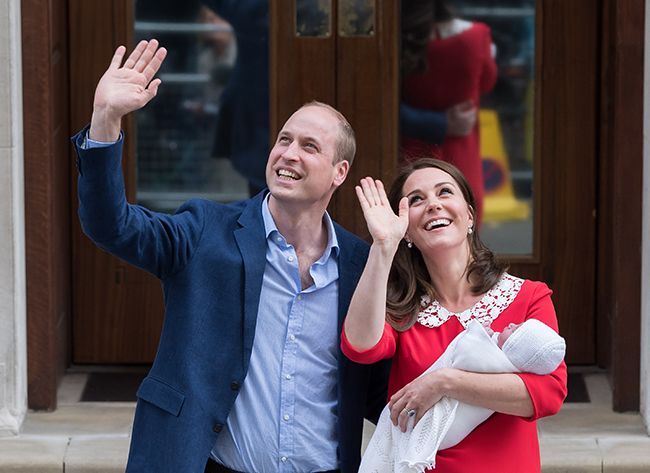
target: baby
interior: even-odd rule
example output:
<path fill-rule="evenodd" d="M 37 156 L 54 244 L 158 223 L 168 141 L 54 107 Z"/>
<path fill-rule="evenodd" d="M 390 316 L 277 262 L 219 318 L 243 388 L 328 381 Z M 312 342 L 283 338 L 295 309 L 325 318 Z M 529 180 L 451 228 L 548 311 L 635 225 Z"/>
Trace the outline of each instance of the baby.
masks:
<path fill-rule="evenodd" d="M 359 472 L 422 472 L 428 468 L 435 468 L 435 456 L 438 450 L 449 448 L 457 444 L 494 412 L 488 409 L 463 403 L 445 396 L 427 412 L 414 428 L 411 420 L 407 432 L 403 432 L 390 421 L 390 412 L 387 407 L 383 410 L 374 434 L 362 459 Z M 544 375 L 553 372 L 564 358 L 566 347 L 564 339 L 552 329 L 538 320 L 530 319 L 520 324 L 510 324 L 500 333 L 484 327 L 477 321 L 473 320 L 468 323 L 467 328 L 454 339 L 436 362 L 420 376 L 445 367 L 485 373 L 514 372 L 524 372 Z"/>

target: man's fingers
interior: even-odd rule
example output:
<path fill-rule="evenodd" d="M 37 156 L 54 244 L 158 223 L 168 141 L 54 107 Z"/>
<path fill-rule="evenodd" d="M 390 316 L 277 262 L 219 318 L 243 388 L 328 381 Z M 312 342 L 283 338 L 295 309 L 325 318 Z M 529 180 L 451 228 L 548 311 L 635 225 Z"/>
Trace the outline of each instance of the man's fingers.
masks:
<path fill-rule="evenodd" d="M 153 99 L 157 94 L 158 88 L 161 83 L 161 79 L 157 78 L 152 81 L 147 88 L 147 90 L 149 94 L 149 100 Z"/>
<path fill-rule="evenodd" d="M 126 60 L 124 64 L 124 68 L 128 68 L 133 69 L 136 64 L 147 47 L 148 43 L 146 40 L 141 40 L 136 47 Z"/>
<path fill-rule="evenodd" d="M 121 64 L 126 51 L 126 48 L 123 46 L 119 46 L 116 50 L 110 64 L 109 69 L 117 69 L 119 68 Z"/>
<path fill-rule="evenodd" d="M 147 81 L 150 82 L 158 71 L 167 54 L 167 50 L 164 48 L 159 48 L 146 66 L 143 72 Z"/>
<path fill-rule="evenodd" d="M 156 39 L 150 40 L 142 54 L 136 63 L 133 69 L 139 72 L 143 72 L 150 62 L 154 56 L 158 48 L 159 43 Z"/>

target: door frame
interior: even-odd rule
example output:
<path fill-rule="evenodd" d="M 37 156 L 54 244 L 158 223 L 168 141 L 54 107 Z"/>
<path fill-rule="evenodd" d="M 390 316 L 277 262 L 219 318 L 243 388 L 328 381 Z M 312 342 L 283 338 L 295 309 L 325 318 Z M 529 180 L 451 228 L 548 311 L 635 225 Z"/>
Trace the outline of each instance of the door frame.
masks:
<path fill-rule="evenodd" d="M 642 148 L 643 105 L 641 100 L 643 87 L 643 60 L 645 4 L 634 0 L 601 0 L 599 29 L 602 34 L 601 74 L 599 87 L 600 115 L 597 131 L 600 135 L 598 159 L 598 244 L 596 289 L 597 363 L 608 369 L 613 389 L 613 406 L 615 410 L 638 410 L 640 342 L 637 329 L 640 324 L 640 267 L 643 153 Z M 70 83 L 57 82 L 50 69 L 67 65 L 68 52 L 61 31 L 67 30 L 68 1 L 60 0 L 61 8 L 30 8 L 24 1 L 22 11 L 26 220 L 28 359 L 29 407 L 35 409 L 55 409 L 58 384 L 69 361 L 70 319 L 71 280 L 70 223 L 76 216 L 70 203 L 75 196 L 60 190 L 61 183 L 70 181 L 54 168 L 60 165 L 64 170 L 74 159 L 72 147 L 57 155 L 56 146 L 64 146 L 59 134 L 70 134 L 72 126 L 53 129 L 50 117 L 68 114 L 72 105 L 62 106 L 56 102 L 62 93 L 72 97 Z M 548 7 L 554 0 L 540 0 Z M 116 5 L 127 0 L 112 0 Z"/>

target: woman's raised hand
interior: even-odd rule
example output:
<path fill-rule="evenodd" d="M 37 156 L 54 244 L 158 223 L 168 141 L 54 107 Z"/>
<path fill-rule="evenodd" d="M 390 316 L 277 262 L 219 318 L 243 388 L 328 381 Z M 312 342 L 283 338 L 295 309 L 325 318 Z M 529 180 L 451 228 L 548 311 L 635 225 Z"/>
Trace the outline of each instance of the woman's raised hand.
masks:
<path fill-rule="evenodd" d="M 360 186 L 356 186 L 356 192 L 370 233 L 375 243 L 382 244 L 394 245 L 395 249 L 405 234 L 408 226 L 408 202 L 406 197 L 402 198 L 399 204 L 399 215 L 395 214 L 390 205 L 383 184 L 380 180 L 375 180 L 369 177 L 360 180 Z"/>
<path fill-rule="evenodd" d="M 156 94 L 161 81 L 154 78 L 167 54 L 166 48 L 160 48 L 157 40 L 153 39 L 149 41 L 141 41 L 122 65 L 126 50 L 124 46 L 118 47 L 108 68 L 100 80 L 95 90 L 93 116 L 91 123 L 90 138 L 99 141 L 115 141 L 119 137 L 120 121 L 123 116 L 145 106 Z"/>

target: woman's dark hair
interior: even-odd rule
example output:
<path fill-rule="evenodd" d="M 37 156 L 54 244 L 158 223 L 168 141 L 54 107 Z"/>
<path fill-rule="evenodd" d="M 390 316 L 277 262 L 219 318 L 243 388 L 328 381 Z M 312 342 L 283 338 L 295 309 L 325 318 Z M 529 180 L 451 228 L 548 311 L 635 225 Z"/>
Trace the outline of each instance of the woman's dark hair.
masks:
<path fill-rule="evenodd" d="M 398 331 L 404 331 L 414 324 L 421 309 L 420 303 L 422 295 L 428 295 L 433 301 L 437 296 L 421 253 L 415 246 L 409 249 L 403 239 L 399 245 L 389 275 L 387 298 L 387 322 Z M 471 286 L 472 293 L 476 295 L 485 293 L 497 283 L 507 268 L 505 264 L 498 261 L 492 251 L 485 246 L 480 239 L 477 230 L 468 235 L 471 258 L 466 269 L 466 277 Z M 430 158 L 421 158 L 410 163 L 401 169 L 390 190 L 388 198 L 392 208 L 397 214 L 405 182 L 412 173 L 421 169 L 436 168 L 450 175 L 458 185 L 475 221 L 475 200 L 469 184 L 461 172 L 453 165 L 441 160 Z"/>
<path fill-rule="evenodd" d="M 446 0 L 402 0 L 401 19 L 401 70 L 402 78 L 414 73 L 421 73 L 427 71 L 427 62 L 426 53 L 431 34 L 431 30 L 434 22 L 444 22 L 456 18 L 453 10 L 448 4 Z"/>

